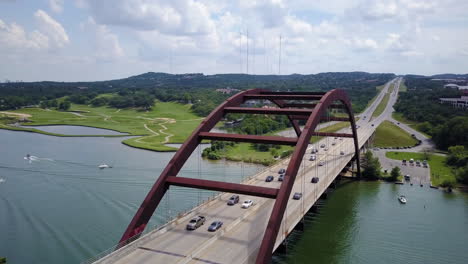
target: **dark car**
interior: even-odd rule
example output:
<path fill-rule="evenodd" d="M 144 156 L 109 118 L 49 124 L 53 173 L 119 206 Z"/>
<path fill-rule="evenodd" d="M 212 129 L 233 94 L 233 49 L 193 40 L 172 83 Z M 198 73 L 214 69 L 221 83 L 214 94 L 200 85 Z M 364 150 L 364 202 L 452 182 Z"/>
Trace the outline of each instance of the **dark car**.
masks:
<path fill-rule="evenodd" d="M 301 199 L 302 195 L 302 193 L 298 192 L 297 192 L 293 195 L 293 199 L 296 200 L 297 200 Z"/>
<path fill-rule="evenodd" d="M 284 179 L 284 175 L 286 174 L 282 174 L 278 177 L 278 181 L 283 181 Z"/>
<path fill-rule="evenodd" d="M 274 180 L 274 177 L 270 175 L 271 176 L 267 176 L 265 180 L 266 182 L 270 182 Z"/>
<path fill-rule="evenodd" d="M 205 221 L 205 217 L 203 216 L 198 216 L 196 217 L 191 219 L 187 225 L 186 228 L 188 230 L 194 230 L 203 225 Z"/>
<path fill-rule="evenodd" d="M 234 205 L 238 203 L 239 201 L 239 195 L 232 195 L 227 203 L 229 205 Z"/>
<path fill-rule="evenodd" d="M 313 183 L 318 183 L 319 179 L 318 177 L 313 177 L 311 181 Z"/>
<path fill-rule="evenodd" d="M 214 223 L 213 221 L 209 227 L 208 226 L 208 231 L 213 232 L 217 230 L 222 227 L 223 223 L 224 222 L 218 221 L 214 221 Z"/>
<path fill-rule="evenodd" d="M 283 174 L 287 171 L 283 168 L 281 168 L 278 172 L 278 174 Z"/>

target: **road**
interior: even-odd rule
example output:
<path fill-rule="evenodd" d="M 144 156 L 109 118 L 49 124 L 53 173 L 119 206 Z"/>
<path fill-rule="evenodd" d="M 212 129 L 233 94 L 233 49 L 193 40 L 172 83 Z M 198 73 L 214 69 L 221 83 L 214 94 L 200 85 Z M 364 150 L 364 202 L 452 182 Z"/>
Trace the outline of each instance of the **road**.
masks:
<path fill-rule="evenodd" d="M 226 193 L 220 195 L 213 200 L 197 207 L 189 213 L 169 223 L 161 229 L 153 231 L 127 246 L 103 258 L 95 263 L 254 263 L 274 202 L 272 199 L 253 197 L 241 195 L 239 204 L 230 207 L 226 204 L 231 194 Z M 309 145 L 307 153 L 313 148 L 319 149 L 316 161 L 309 161 L 309 155 L 305 155 L 296 179 L 286 211 L 275 246 L 275 250 L 309 209 L 333 181 L 340 172 L 352 158 L 354 154 L 353 140 L 351 138 L 335 139 L 327 137 L 313 145 Z M 279 188 L 281 183 L 277 179 L 279 169 L 287 166 L 289 159 L 285 159 L 278 164 L 274 165 L 255 175 L 243 184 L 250 184 L 269 187 Z M 371 122 L 362 118 L 357 122 L 360 147 L 371 136 L 380 121 L 377 119 Z M 193 231 L 186 231 L 185 226 L 194 215 L 202 215 L 206 217 L 205 225 Z M 378 98 L 362 115 L 370 116 L 382 98 L 389 85 L 387 84 Z M 214 220 L 220 220 L 224 222 L 223 228 L 215 232 L 208 232 L 207 227 Z M 254 200 L 254 205 L 247 209 L 240 208 L 240 204 L 247 199 Z M 292 200 L 292 195 L 296 192 L 304 194 L 300 200 Z M 272 182 L 264 182 L 267 175 L 273 175 L 276 179 Z M 319 177 L 319 182 L 315 184 L 311 183 L 312 177 Z M 321 144 L 327 144 L 328 151 L 318 147 Z M 350 132 L 348 127 L 339 132 Z M 323 162 L 324 166 L 319 166 L 319 162 Z M 345 155 L 339 155 L 342 150 Z"/>

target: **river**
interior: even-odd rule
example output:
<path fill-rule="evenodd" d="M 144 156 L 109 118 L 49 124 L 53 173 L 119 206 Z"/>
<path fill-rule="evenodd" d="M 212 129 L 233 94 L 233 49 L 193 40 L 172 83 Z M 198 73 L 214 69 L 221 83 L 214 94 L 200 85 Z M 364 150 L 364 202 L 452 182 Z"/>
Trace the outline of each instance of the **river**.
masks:
<path fill-rule="evenodd" d="M 123 138 L 63 138 L 30 133 L 0 130 L 0 256 L 6 256 L 9 263 L 79 263 L 112 246 L 119 238 L 151 186 L 174 153 L 160 153 L 130 148 L 120 143 Z M 462 193 L 448 194 L 433 189 L 372 182 L 352 182 L 341 185 L 327 200 L 321 200 L 318 213 L 306 215 L 306 228 L 304 232 L 296 231 L 291 235 L 287 253 L 274 255 L 274 263 L 363 263 L 464 263 L 468 257 L 466 246 L 468 239 L 468 195 Z M 210 162 L 192 156 L 180 174 L 186 177 L 196 177 L 200 175 L 208 179 L 236 182 L 262 168 L 257 166 L 227 162 Z M 213 193 L 174 187 L 161 205 L 149 225 L 159 225 L 180 211 L 187 210 Z M 409 203 L 401 206 L 395 198 L 400 194 L 406 194 Z M 73 128 L 60 127 L 63 133 L 74 134 Z M 114 168 L 99 170 L 97 166 L 104 163 Z M 28 153 L 32 155 L 31 161 L 23 158 Z"/>

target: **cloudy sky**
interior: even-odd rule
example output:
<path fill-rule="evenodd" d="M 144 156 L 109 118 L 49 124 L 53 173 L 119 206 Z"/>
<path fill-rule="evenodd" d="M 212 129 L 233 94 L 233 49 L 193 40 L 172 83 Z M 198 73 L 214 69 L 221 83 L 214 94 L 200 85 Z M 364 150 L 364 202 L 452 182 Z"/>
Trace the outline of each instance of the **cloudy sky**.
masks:
<path fill-rule="evenodd" d="M 330 71 L 358 71 L 426 74 L 445 73 L 468 73 L 468 0 L 299 0 L 295 1 L 275 0 L 0 0 L 0 81 L 9 80 L 35 81 L 40 80 L 70 81 L 85 80 L 102 80 L 126 77 L 150 71 L 176 73 L 201 72 L 207 74 L 221 73 L 280 74 L 300 73 L 306 74 Z M 280 35 L 281 39 L 281 68 L 279 64 Z"/>

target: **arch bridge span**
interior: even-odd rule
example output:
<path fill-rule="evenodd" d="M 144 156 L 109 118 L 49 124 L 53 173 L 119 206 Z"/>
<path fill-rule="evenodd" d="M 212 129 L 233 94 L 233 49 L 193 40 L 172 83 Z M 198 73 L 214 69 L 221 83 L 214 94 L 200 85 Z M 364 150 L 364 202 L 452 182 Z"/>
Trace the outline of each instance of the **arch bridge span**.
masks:
<path fill-rule="evenodd" d="M 335 89 L 328 92 L 275 92 L 259 89 L 251 89 L 232 96 L 216 108 L 196 129 L 175 154 L 152 187 L 125 231 L 120 241 L 119 248 L 124 246 L 137 239 L 144 229 L 170 186 L 177 186 L 203 189 L 234 193 L 273 199 L 274 203 L 255 259 L 255 263 L 268 263 L 271 259 L 281 226 L 294 184 L 304 156 L 313 136 L 339 137 L 350 138 L 354 147 L 354 159 L 357 164 L 358 174 L 360 174 L 359 157 L 359 146 L 355 120 L 349 98 L 343 90 Z M 185 163 L 202 140 L 213 140 L 287 145 L 295 147 L 286 169 L 284 180 L 278 188 L 260 186 L 181 177 L 177 175 Z M 209 132 L 225 115 L 230 113 L 258 114 L 271 115 L 286 115 L 291 123 L 297 137 L 267 136 L 215 133 Z M 316 130 L 319 123 L 324 120 L 331 121 L 348 121 L 351 126 L 350 133 L 322 133 Z M 278 107 L 272 108 L 260 108 L 244 107 L 243 104 L 249 100 L 269 100 Z M 330 108 L 343 108 L 347 114 L 346 118 L 326 117 Z M 298 120 L 305 120 L 305 125 L 302 129 L 299 125 Z"/>

